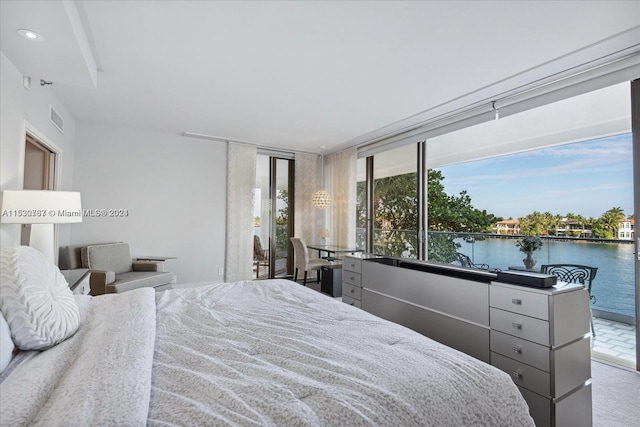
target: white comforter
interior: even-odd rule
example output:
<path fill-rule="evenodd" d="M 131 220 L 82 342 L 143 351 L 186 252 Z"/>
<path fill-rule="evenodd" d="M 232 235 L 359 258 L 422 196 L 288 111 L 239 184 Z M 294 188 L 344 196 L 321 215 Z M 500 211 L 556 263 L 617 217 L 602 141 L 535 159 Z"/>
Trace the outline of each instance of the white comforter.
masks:
<path fill-rule="evenodd" d="M 359 425 L 508 426 L 533 425 L 524 401 L 509 376 L 479 361 L 408 330 L 289 281 L 258 281 L 171 290 L 157 294 L 157 310 L 153 310 L 154 294 L 143 290 L 91 299 L 83 311 L 83 326 L 73 338 L 24 362 L 2 382 L 1 425 L 196 425 Z M 67 360 L 54 352 L 66 353 Z M 25 375 L 31 379 L 22 385 Z M 51 375 L 53 379 L 39 379 Z"/>
<path fill-rule="evenodd" d="M 81 326 L 73 336 L 60 344 L 42 352 L 28 352 L 18 356 L 3 373 L 4 378 L 0 387 L 0 426 L 88 426 L 92 425 L 113 426 L 144 425 L 149 406 L 155 330 L 155 292 L 151 289 L 139 289 L 128 294 L 110 295 L 93 298 L 87 296 L 77 297 L 80 308 Z"/>
<path fill-rule="evenodd" d="M 211 285 L 207 287 L 176 290 L 160 294 L 158 301 L 157 336 L 149 423 L 183 425 L 352 425 L 397 426 L 427 425 L 440 426 L 510 426 L 532 425 L 525 403 L 508 375 L 466 355 L 437 343 L 403 327 L 383 320 L 289 281 L 261 281 Z"/>

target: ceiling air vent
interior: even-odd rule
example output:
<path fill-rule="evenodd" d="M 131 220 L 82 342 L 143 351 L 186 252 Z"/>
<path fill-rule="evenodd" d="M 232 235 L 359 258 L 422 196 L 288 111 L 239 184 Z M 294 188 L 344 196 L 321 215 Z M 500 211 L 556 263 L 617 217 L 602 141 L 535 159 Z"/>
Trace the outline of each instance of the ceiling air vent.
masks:
<path fill-rule="evenodd" d="M 50 106 L 50 119 L 51 121 L 58 130 L 62 133 L 64 133 L 64 119 L 56 112 L 52 106 Z"/>

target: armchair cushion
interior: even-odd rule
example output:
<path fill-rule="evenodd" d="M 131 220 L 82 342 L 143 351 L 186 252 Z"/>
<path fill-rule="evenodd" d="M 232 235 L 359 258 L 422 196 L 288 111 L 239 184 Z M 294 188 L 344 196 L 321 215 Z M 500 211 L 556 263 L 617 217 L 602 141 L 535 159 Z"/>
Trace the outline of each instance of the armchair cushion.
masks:
<path fill-rule="evenodd" d="M 103 270 L 112 271 L 116 274 L 132 271 L 132 259 L 128 243 L 114 243 L 112 244 L 87 246 L 87 254 L 88 268 L 92 270 Z"/>
<path fill-rule="evenodd" d="M 127 272 L 118 274 L 115 281 L 106 285 L 106 293 L 119 293 L 143 287 L 153 287 L 159 290 L 158 286 L 170 284 L 172 280 L 172 273 L 168 272 L 164 273 L 152 272 L 143 272 L 138 271 L 134 272 Z"/>

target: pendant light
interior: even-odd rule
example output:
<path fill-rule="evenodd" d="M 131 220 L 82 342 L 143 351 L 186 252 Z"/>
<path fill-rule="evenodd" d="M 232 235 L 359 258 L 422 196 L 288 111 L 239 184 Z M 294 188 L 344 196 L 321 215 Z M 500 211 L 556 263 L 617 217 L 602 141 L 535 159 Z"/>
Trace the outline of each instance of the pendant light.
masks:
<path fill-rule="evenodd" d="M 327 208 L 330 204 L 331 198 L 327 191 L 323 190 L 318 190 L 313 196 L 312 201 L 315 206 L 321 209 Z M 323 145 L 321 148 L 321 183 L 324 187 L 324 158 L 323 151 L 325 147 Z"/>

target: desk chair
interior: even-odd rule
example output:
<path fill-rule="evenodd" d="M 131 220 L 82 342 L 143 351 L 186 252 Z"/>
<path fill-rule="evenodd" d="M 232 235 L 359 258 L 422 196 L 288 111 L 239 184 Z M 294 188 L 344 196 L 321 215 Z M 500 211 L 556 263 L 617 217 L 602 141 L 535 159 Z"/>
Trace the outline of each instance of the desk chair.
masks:
<path fill-rule="evenodd" d="M 578 283 L 584 286 L 588 292 L 592 304 L 596 302 L 596 297 L 591 294 L 592 287 L 592 283 L 595 278 L 598 268 L 588 266 L 573 264 L 549 264 L 541 266 L 541 273 L 546 274 L 555 275 L 562 281 L 569 283 Z M 590 315 L 591 329 L 594 338 L 596 337 L 593 320 L 593 317 L 590 306 L 591 317 Z"/>
<path fill-rule="evenodd" d="M 299 270 L 304 271 L 303 285 L 306 286 L 307 275 L 308 271 L 317 270 L 317 281 L 320 282 L 320 269 L 324 266 L 332 265 L 331 263 L 325 259 L 315 258 L 309 258 L 308 248 L 305 242 L 299 238 L 291 237 L 290 239 L 294 249 L 294 258 L 295 260 L 294 264 L 295 268 L 294 277 L 294 281 L 297 281 L 298 273 Z"/>

